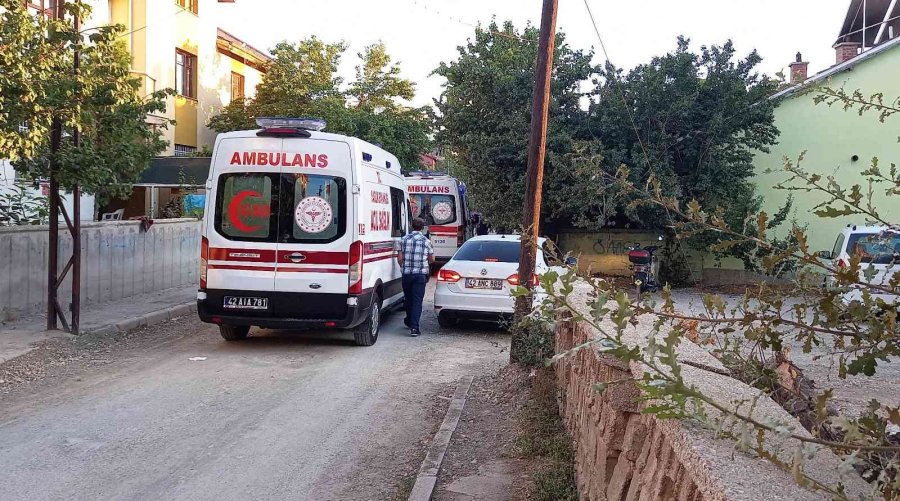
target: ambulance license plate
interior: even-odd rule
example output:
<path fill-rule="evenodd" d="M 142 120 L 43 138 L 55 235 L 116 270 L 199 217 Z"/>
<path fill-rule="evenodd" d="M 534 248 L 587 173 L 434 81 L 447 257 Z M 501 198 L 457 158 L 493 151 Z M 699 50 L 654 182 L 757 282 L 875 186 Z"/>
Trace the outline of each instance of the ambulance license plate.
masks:
<path fill-rule="evenodd" d="M 502 289 L 502 281 L 494 279 L 483 279 L 467 278 L 465 284 L 466 288 L 477 289 L 489 289 L 498 290 Z"/>
<path fill-rule="evenodd" d="M 258 297 L 245 297 L 225 296 L 223 306 L 225 309 L 246 310 L 268 310 L 268 298 Z"/>

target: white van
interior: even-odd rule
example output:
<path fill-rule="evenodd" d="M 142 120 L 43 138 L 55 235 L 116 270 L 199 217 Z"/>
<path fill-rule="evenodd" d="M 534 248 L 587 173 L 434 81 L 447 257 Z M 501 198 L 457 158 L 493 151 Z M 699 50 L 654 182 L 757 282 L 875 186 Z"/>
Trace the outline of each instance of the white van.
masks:
<path fill-rule="evenodd" d="M 410 219 L 406 186 L 396 157 L 378 147 L 356 138 L 321 132 L 325 123 L 311 119 L 259 118 L 261 129 L 220 134 L 216 139 L 209 176 L 202 234 L 200 286 L 198 294 L 198 314 L 203 321 L 219 325 L 222 337 L 229 340 L 245 339 L 251 326 L 270 328 L 353 328 L 356 344 L 368 346 L 376 342 L 383 310 L 402 305 L 401 271 L 395 259 L 395 242 L 407 232 Z"/>
<path fill-rule="evenodd" d="M 830 260 L 834 268 L 843 269 L 850 265 L 851 260 L 855 255 L 859 256 L 860 262 L 859 283 L 875 286 L 870 288 L 860 284 L 850 288 L 848 292 L 841 294 L 842 299 L 846 304 L 863 300 L 863 289 L 868 288 L 873 299 L 880 299 L 888 304 L 898 303 L 898 296 L 887 292 L 895 288 L 890 284 L 893 274 L 900 270 L 900 233 L 893 229 L 883 226 L 872 226 L 848 224 L 838 235 L 832 250 L 818 253 L 819 257 Z M 837 286 L 834 276 L 825 276 L 825 286 L 831 288 Z"/>
<path fill-rule="evenodd" d="M 409 192 L 412 215 L 422 219 L 426 222 L 434 249 L 436 263 L 447 263 L 463 243 L 473 236 L 474 228 L 471 222 L 465 185 L 457 179 L 441 173 L 423 172 L 413 172 L 406 178 Z"/>

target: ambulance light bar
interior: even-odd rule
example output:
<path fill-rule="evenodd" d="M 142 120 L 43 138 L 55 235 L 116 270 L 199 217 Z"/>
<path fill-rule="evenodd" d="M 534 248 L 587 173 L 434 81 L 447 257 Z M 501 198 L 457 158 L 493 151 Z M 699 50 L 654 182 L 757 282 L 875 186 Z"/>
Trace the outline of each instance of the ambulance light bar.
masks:
<path fill-rule="evenodd" d="M 425 178 L 446 177 L 447 175 L 446 173 L 427 171 L 412 171 L 407 174 L 411 177 L 416 176 Z"/>
<path fill-rule="evenodd" d="M 263 129 L 284 128 L 290 128 L 301 129 L 311 131 L 321 131 L 325 128 L 327 124 L 325 120 L 314 118 L 301 117 L 297 118 L 283 117 L 258 117 L 256 120 L 257 125 Z"/>

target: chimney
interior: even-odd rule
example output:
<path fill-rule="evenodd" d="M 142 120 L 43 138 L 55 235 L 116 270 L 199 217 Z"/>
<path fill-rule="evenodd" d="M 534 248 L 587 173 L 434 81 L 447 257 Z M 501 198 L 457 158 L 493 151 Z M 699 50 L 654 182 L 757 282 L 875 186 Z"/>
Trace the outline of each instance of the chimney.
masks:
<path fill-rule="evenodd" d="M 856 42 L 838 42 L 833 47 L 836 52 L 836 64 L 840 64 L 857 56 L 859 52 L 860 43 Z"/>
<path fill-rule="evenodd" d="M 799 84 L 805 81 L 808 75 L 808 62 L 802 61 L 802 56 L 800 52 L 797 52 L 795 62 L 790 63 L 789 67 L 790 69 L 790 84 L 793 85 Z"/>

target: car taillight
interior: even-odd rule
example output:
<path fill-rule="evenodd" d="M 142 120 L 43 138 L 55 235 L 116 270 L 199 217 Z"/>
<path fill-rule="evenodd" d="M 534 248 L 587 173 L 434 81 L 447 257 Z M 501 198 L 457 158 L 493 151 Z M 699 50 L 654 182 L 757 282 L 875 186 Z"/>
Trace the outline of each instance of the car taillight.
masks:
<path fill-rule="evenodd" d="M 202 237 L 201 241 L 200 260 L 200 289 L 206 289 L 207 285 L 208 253 L 209 255 L 209 243 L 207 237 Z"/>
<path fill-rule="evenodd" d="M 508 283 L 513 286 L 517 286 L 520 285 L 520 282 L 518 274 L 513 274 L 508 277 L 507 280 Z M 533 286 L 537 286 L 539 283 L 539 276 L 536 274 L 532 274 L 530 285 Z"/>
<path fill-rule="evenodd" d="M 363 243 L 360 241 L 355 241 L 350 245 L 349 260 L 348 289 L 348 294 L 361 294 L 363 289 Z"/>
<path fill-rule="evenodd" d="M 441 269 L 438 274 L 438 281 L 441 282 L 454 283 L 458 282 L 461 278 L 459 273 L 451 270 Z"/>
<path fill-rule="evenodd" d="M 848 263 L 843 259 L 838 259 L 837 263 L 836 264 L 837 268 L 840 269 L 846 268 L 848 265 Z"/>

